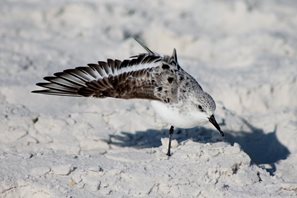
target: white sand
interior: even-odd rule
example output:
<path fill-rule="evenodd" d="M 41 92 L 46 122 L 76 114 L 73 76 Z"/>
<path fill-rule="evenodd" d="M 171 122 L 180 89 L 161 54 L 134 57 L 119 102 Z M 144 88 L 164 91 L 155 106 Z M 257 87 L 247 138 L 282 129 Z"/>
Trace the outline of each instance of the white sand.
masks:
<path fill-rule="evenodd" d="M 296 0 L 278 1 L 259 1 L 253 0 L 239 1 L 203 1 L 191 0 L 174 2 L 170 1 L 81 1 L 59 0 L 42 1 L 30 0 L 4 1 L 0 3 L 0 148 L 0 197 L 106 197 L 204 197 L 297 197 L 297 191 L 297 35 L 297 4 Z M 158 52 L 171 54 L 173 47 L 177 49 L 180 64 L 196 78 L 218 103 L 216 116 L 227 136 L 224 142 L 212 126 L 176 131 L 172 158 L 168 159 L 165 154 L 167 139 L 167 126 L 158 119 L 147 101 L 136 100 L 130 101 L 108 99 L 100 100 L 92 99 L 55 97 L 31 94 L 30 91 L 36 89 L 34 85 L 45 76 L 65 69 L 108 58 L 124 58 L 144 51 L 129 36 L 140 35 L 150 47 Z"/>

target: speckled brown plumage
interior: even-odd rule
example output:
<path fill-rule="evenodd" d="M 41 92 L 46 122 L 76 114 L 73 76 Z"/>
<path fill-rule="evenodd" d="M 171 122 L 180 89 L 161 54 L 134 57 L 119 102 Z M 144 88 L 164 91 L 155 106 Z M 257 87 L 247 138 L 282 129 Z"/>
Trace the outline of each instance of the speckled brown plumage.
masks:
<path fill-rule="evenodd" d="M 196 80 L 179 66 L 175 48 L 171 56 L 162 56 L 153 52 L 140 42 L 138 43 L 145 48 L 147 53 L 137 55 L 123 61 L 110 59 L 93 64 L 93 63 L 83 67 L 77 67 L 73 69 L 68 69 L 44 78 L 48 82 L 37 83 L 37 85 L 46 89 L 33 91 L 35 93 L 65 96 L 79 96 L 103 98 L 108 97 L 127 99 L 131 99 L 135 98 L 152 100 L 152 105 L 156 111 L 164 120 L 172 125 L 170 129 L 169 144 L 167 155 L 170 155 L 170 143 L 173 130 L 173 126 L 186 127 L 193 127 L 200 123 L 204 123 L 206 121 L 210 121 L 219 131 L 223 135 L 224 135 L 216 121 L 213 114 L 216 107 L 215 102 L 209 94 L 203 91 L 201 87 Z"/>
<path fill-rule="evenodd" d="M 109 59 L 106 61 L 100 61 L 96 64 L 92 63 L 84 67 L 77 67 L 73 69 L 68 69 L 43 79 L 49 82 L 37 83 L 37 85 L 47 89 L 32 91 L 36 93 L 65 96 L 75 96 L 96 97 L 100 98 L 109 97 L 128 99 L 135 98 L 157 100 L 167 103 L 177 102 L 179 95 L 185 88 L 183 88 L 183 80 L 192 77 L 182 70 L 177 63 L 176 52 L 174 49 L 172 56 L 163 56 L 150 52 L 141 54 L 122 61 Z M 192 82 L 196 82 L 194 78 Z"/>

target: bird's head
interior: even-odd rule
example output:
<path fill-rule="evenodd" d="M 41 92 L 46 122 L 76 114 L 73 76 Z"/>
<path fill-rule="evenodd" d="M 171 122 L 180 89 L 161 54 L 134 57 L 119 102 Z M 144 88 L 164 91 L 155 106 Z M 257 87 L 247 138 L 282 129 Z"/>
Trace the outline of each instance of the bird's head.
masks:
<path fill-rule="evenodd" d="M 224 134 L 221 129 L 214 116 L 214 114 L 216 107 L 215 101 L 213 99 L 208 93 L 202 91 L 198 94 L 196 95 L 196 99 L 195 101 L 194 108 L 196 108 L 196 112 L 200 115 L 198 116 L 210 122 L 210 123 L 214 125 L 217 130 L 219 131 L 222 136 L 224 136 Z"/>

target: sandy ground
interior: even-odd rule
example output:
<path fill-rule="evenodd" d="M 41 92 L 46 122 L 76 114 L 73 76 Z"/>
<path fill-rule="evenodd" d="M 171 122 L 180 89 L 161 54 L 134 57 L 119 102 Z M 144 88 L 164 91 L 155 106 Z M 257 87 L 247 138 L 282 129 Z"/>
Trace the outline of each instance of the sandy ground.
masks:
<path fill-rule="evenodd" d="M 197 0 L 175 1 L 81 1 L 59 0 L 40 1 L 34 0 L 3 0 L 0 4 L 0 186 L 0 197 L 297 197 L 297 61 L 297 2 L 293 0 L 273 1 L 265 0 L 209 1 Z M 178 129 L 174 136 L 173 155 L 169 160 L 165 154 L 167 142 L 167 127 L 152 110 L 148 101 L 54 97 L 31 94 L 30 91 L 36 89 L 35 84 L 45 76 L 61 70 L 108 58 L 125 58 L 143 51 L 130 36 L 140 36 L 153 50 L 170 55 L 173 48 L 177 49 L 180 64 L 198 80 L 217 102 L 216 116 L 227 136 L 223 140 L 211 125 L 190 129 Z"/>

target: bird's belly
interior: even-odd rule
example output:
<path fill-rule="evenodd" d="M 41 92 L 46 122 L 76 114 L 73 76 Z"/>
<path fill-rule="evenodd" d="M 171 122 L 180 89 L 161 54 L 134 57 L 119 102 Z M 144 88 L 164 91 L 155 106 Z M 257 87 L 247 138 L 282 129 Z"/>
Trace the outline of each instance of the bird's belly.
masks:
<path fill-rule="evenodd" d="M 200 119 L 195 116 L 191 116 L 193 115 L 190 113 L 185 112 L 181 113 L 181 111 L 179 109 L 175 108 L 170 108 L 169 105 L 163 103 L 158 101 L 152 101 L 151 103 L 153 107 L 156 112 L 164 121 L 173 126 L 181 128 L 190 128 L 195 127 L 199 125 L 205 124 L 208 121 L 202 118 Z"/>

